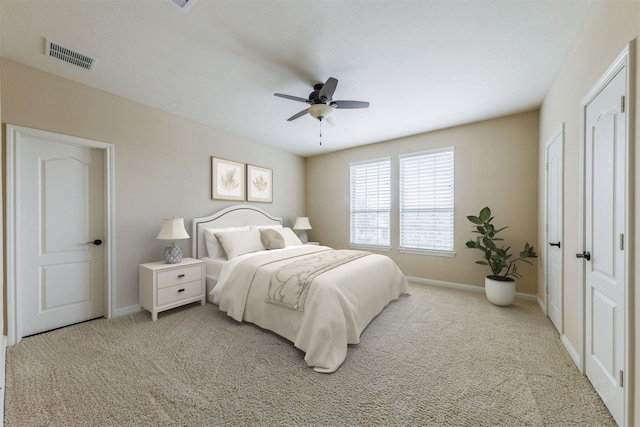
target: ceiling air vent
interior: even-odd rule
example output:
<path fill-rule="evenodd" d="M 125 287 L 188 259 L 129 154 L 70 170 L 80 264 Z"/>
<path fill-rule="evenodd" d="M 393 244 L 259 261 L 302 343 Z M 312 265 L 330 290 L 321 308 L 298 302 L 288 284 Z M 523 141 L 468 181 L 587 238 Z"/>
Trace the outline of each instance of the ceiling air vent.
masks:
<path fill-rule="evenodd" d="M 186 13 L 190 8 L 195 1 L 196 0 L 170 0 L 171 2 L 177 6 Z"/>
<path fill-rule="evenodd" d="M 90 57 L 51 41 L 47 39 L 46 42 L 46 55 L 62 60 L 71 64 L 88 70 L 92 70 L 95 64 L 96 60 Z"/>

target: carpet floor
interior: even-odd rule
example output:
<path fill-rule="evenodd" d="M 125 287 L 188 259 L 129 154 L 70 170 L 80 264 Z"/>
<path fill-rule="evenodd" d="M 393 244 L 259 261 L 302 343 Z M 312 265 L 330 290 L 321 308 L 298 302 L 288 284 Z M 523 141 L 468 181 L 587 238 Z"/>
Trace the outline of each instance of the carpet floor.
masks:
<path fill-rule="evenodd" d="M 161 313 L 156 323 L 146 311 L 109 320 L 101 319 L 30 337 L 7 349 L 4 421 L 6 426 L 275 426 L 366 426 L 370 425 L 507 426 L 616 426 L 613 420 L 587 379 L 580 374 L 560 343 L 556 331 L 535 302 L 520 300 L 508 308 L 492 306 L 482 294 L 411 284 L 411 294 L 391 303 L 363 332 L 360 344 L 350 346 L 345 363 L 333 374 L 318 374 L 304 364 L 303 354 L 288 341 L 250 324 L 239 324 L 210 304 L 202 306 L 195 304 Z"/>

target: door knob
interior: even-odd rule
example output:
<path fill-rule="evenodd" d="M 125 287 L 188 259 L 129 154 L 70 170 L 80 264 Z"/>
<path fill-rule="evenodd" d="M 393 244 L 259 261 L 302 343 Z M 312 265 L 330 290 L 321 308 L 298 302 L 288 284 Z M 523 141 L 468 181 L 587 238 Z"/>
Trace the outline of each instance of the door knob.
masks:
<path fill-rule="evenodd" d="M 86 243 L 89 244 L 93 244 L 97 246 L 101 245 L 102 244 L 102 240 L 98 239 L 96 239 L 96 240 L 88 242 Z"/>
<path fill-rule="evenodd" d="M 555 243 L 549 243 L 550 246 L 555 246 L 559 248 L 561 248 L 561 243 L 559 242 Z"/>
<path fill-rule="evenodd" d="M 583 258 L 587 260 L 588 262 L 591 258 L 591 256 L 590 252 L 586 251 L 585 251 L 582 253 L 576 254 L 576 257 L 579 258 Z"/>

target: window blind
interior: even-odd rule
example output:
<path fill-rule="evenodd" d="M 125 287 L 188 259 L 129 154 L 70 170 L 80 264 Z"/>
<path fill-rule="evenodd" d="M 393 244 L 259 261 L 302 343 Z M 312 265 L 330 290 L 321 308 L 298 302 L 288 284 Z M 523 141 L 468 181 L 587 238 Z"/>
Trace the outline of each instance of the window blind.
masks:
<path fill-rule="evenodd" d="M 451 148 L 404 155 L 399 157 L 400 167 L 400 248 L 421 250 L 454 251 L 454 150 L 452 146 Z"/>
<path fill-rule="evenodd" d="M 350 164 L 350 215 L 351 219 L 350 236 L 350 244 L 357 245 L 390 247 L 390 158 Z"/>

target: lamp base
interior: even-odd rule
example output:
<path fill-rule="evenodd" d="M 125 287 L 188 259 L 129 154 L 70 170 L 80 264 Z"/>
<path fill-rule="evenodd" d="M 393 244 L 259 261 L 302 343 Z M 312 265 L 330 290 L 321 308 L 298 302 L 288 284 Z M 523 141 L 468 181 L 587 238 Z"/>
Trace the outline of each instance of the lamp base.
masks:
<path fill-rule="evenodd" d="M 176 264 L 182 262 L 182 247 L 175 245 L 170 245 L 165 247 L 164 253 L 165 259 L 165 263 L 170 264 Z"/>
<path fill-rule="evenodd" d="M 304 231 L 301 232 L 297 234 L 297 235 L 300 240 L 303 244 L 306 244 L 308 241 L 308 236 L 306 232 Z"/>

